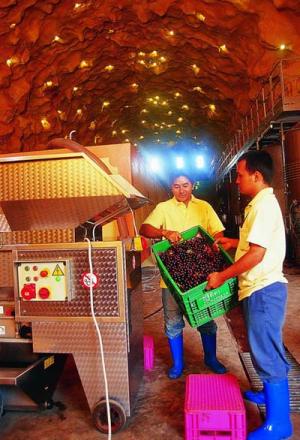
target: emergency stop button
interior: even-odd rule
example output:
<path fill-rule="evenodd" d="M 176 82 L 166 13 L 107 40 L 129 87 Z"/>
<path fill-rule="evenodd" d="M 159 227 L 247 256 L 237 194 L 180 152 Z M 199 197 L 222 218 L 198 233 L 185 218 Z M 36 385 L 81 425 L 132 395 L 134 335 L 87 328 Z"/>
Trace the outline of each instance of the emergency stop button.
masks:
<path fill-rule="evenodd" d="M 40 276 L 44 278 L 47 277 L 48 277 L 49 273 L 50 272 L 46 269 L 44 269 L 40 271 Z"/>
<path fill-rule="evenodd" d="M 38 293 L 40 298 L 43 299 L 48 299 L 50 295 L 50 292 L 48 288 L 44 287 L 43 287 L 39 289 Z"/>
<path fill-rule="evenodd" d="M 29 284 L 25 284 L 21 290 L 21 297 L 26 300 L 30 300 L 36 297 L 36 288 L 35 284 L 31 283 L 27 283 Z"/>

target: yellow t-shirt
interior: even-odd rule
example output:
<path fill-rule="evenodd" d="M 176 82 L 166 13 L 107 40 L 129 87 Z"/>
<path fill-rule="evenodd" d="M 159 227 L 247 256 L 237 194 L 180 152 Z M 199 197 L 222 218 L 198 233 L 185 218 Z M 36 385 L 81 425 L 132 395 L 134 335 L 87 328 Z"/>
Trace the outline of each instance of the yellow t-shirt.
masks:
<path fill-rule="evenodd" d="M 258 193 L 245 208 L 245 219 L 240 231 L 240 237 L 238 246 L 235 257 L 236 261 L 242 257 L 249 249 L 249 242 L 258 245 L 266 249 L 263 260 L 253 268 L 239 276 L 239 301 L 249 296 L 254 292 L 275 282 L 287 282 L 282 271 L 283 262 L 285 257 L 285 230 L 282 215 L 279 204 L 273 192 L 273 188 L 265 188 Z"/>
<path fill-rule="evenodd" d="M 144 220 L 143 224 L 149 224 L 157 228 L 161 228 L 178 232 L 182 232 L 192 227 L 199 225 L 213 236 L 217 233 L 223 231 L 225 228 L 211 205 L 205 201 L 196 198 L 192 196 L 190 201 L 187 206 L 182 202 L 178 202 L 175 197 L 167 201 L 159 203 L 146 219 Z"/>
<path fill-rule="evenodd" d="M 175 197 L 167 201 L 159 203 L 146 219 L 144 220 L 143 224 L 149 224 L 156 228 L 160 228 L 180 232 L 184 231 L 195 226 L 199 225 L 208 232 L 212 236 L 225 229 L 217 214 L 208 202 L 198 199 L 192 195 L 191 199 L 187 206 L 182 202 L 178 202 Z M 161 281 L 161 287 L 166 287 L 162 280 Z"/>

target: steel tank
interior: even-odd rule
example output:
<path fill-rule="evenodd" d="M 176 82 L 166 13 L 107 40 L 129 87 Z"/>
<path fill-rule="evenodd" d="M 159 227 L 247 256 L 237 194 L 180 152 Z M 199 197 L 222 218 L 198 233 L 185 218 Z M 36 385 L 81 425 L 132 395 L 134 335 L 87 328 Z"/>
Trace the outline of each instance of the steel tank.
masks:
<path fill-rule="evenodd" d="M 286 172 L 286 177 L 288 193 L 288 207 L 290 223 L 290 227 L 294 250 L 294 257 L 297 264 L 300 264 L 300 127 L 298 123 L 297 126 L 286 133 L 285 144 Z"/>

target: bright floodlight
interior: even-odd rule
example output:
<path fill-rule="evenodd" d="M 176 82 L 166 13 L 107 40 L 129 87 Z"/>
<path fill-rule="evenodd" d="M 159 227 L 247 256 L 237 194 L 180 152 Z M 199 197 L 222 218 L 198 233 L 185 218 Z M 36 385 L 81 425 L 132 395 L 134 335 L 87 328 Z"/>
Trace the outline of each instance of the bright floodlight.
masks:
<path fill-rule="evenodd" d="M 176 157 L 176 168 L 178 169 L 182 169 L 184 166 L 184 161 L 182 157 Z"/>
<path fill-rule="evenodd" d="M 196 167 L 199 168 L 203 168 L 204 166 L 204 160 L 203 156 L 199 156 L 201 155 L 197 156 L 196 157 Z"/>
<path fill-rule="evenodd" d="M 158 172 L 159 171 L 161 167 L 159 159 L 156 157 L 154 157 L 150 159 L 149 162 L 150 169 L 154 172 Z"/>

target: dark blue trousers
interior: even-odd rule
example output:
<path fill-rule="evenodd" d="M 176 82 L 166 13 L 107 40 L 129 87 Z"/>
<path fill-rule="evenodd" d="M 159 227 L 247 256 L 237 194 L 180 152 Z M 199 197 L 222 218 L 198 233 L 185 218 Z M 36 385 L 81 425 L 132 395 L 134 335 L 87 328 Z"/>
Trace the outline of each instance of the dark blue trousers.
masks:
<path fill-rule="evenodd" d="M 252 361 L 255 368 L 261 380 L 265 382 L 277 382 L 286 379 L 289 369 L 289 364 L 286 359 L 282 339 L 282 329 L 284 322 L 287 297 L 287 287 L 286 283 L 277 282 L 268 286 L 253 293 L 242 301 L 243 310 L 247 329 Z"/>

